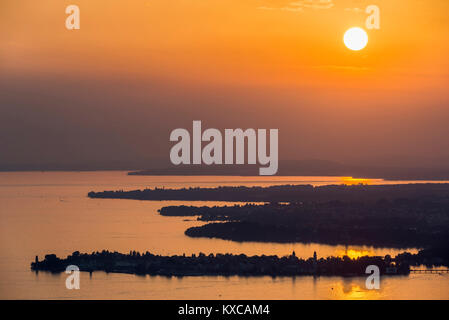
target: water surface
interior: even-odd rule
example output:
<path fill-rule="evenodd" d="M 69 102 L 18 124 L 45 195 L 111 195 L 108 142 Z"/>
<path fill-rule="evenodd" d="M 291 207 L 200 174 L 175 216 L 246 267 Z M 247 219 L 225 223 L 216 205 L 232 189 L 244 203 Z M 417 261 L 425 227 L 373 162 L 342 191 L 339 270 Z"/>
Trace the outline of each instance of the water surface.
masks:
<path fill-rule="evenodd" d="M 130 250 L 145 251 L 163 255 L 200 253 L 268 254 L 287 255 L 295 251 L 296 255 L 305 258 L 312 256 L 315 250 L 319 257 L 346 254 L 350 256 L 396 254 L 403 250 L 357 246 L 334 246 L 315 244 L 240 243 L 226 240 L 186 237 L 183 232 L 189 227 L 204 223 L 181 217 L 163 217 L 157 214 L 157 209 L 167 205 L 232 205 L 232 202 L 148 201 L 114 199 L 91 199 L 86 196 L 89 191 L 118 190 L 129 190 L 148 187 L 161 187 L 172 188 L 198 186 L 211 187 L 222 185 L 265 186 L 279 184 L 307 184 L 318 185 L 348 183 L 409 183 L 409 181 L 357 180 L 339 177 L 256 177 L 168 176 L 128 176 L 125 172 L 109 171 L 105 172 L 26 172 L 0 173 L 0 298 L 7 299 L 234 299 L 424 299 L 432 298 L 449 299 L 449 275 L 437 275 L 413 274 L 407 277 L 386 277 L 381 280 L 381 290 L 370 291 L 365 289 L 365 278 L 318 277 L 277 277 L 198 277 L 170 278 L 94 272 L 90 277 L 88 273 L 81 273 L 81 290 L 66 290 L 65 285 L 66 274 L 36 273 L 30 271 L 29 265 L 36 255 L 41 256 L 51 252 L 63 257 L 77 250 L 84 252 L 100 251 L 104 249 L 126 252 Z M 412 247 L 406 251 L 417 252 Z"/>

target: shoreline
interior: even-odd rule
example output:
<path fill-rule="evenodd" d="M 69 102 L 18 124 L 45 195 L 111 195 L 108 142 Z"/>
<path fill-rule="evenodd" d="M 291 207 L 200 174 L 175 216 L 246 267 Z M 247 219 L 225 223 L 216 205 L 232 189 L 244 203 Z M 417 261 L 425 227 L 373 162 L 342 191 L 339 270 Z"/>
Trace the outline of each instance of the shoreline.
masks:
<path fill-rule="evenodd" d="M 377 246 L 401 248 L 408 247 L 425 248 L 447 242 L 449 238 L 449 184 L 410 184 L 406 185 L 359 185 L 347 186 L 337 185 L 319 186 L 305 185 L 284 185 L 265 187 L 230 187 L 226 186 L 207 188 L 196 187 L 177 189 L 155 188 L 145 190 L 89 192 L 88 197 L 92 198 L 109 199 L 213 201 L 247 202 L 243 204 L 236 204 L 232 206 L 193 206 L 179 205 L 162 207 L 158 211 L 161 216 L 196 217 L 197 221 L 207 222 L 203 225 L 191 227 L 184 231 L 186 236 L 194 237 L 216 238 L 241 242 L 249 241 L 285 243 L 304 243 L 313 242 L 333 245 L 340 244 Z"/>
<path fill-rule="evenodd" d="M 410 271 L 410 254 L 398 255 L 395 259 L 388 256 L 382 257 L 378 256 L 374 257 L 365 256 L 353 259 L 346 256 L 342 257 L 336 257 L 318 258 L 316 254 L 308 259 L 303 259 L 296 257 L 294 252 L 289 256 L 280 257 L 276 256 L 253 256 L 226 254 L 213 254 L 207 255 L 200 253 L 198 255 L 166 256 L 155 255 L 148 252 L 142 254 L 134 251 L 127 254 L 105 251 L 99 252 L 94 252 L 90 254 L 75 252 L 63 260 L 52 254 L 46 255 L 44 260 L 39 261 L 38 256 L 31 264 L 31 271 L 48 271 L 54 273 L 64 272 L 69 265 L 75 265 L 82 271 L 88 272 L 101 271 L 109 273 L 121 273 L 143 275 L 176 277 L 193 276 L 242 276 L 246 277 L 261 276 L 285 276 L 289 277 L 296 276 L 339 276 L 343 277 L 366 276 L 366 268 L 370 265 L 377 265 L 381 275 L 408 275 Z"/>
<path fill-rule="evenodd" d="M 65 173 L 63 172 L 72 173 L 105 172 L 122 172 L 130 176 L 153 176 L 158 177 L 162 176 L 199 177 L 244 177 L 265 178 L 269 180 L 270 178 L 283 177 L 331 177 L 335 178 L 339 177 L 356 179 L 381 180 L 389 182 L 402 181 L 415 181 L 418 183 L 423 183 L 420 181 L 426 181 L 430 183 L 449 183 L 449 176 L 444 175 L 436 177 L 406 176 L 400 177 L 384 177 L 376 175 L 342 174 L 311 173 L 309 174 L 285 174 L 279 173 L 272 176 L 263 176 L 255 174 L 238 174 L 203 173 L 205 174 L 198 173 L 192 174 L 187 172 L 183 173 L 164 172 L 162 173 L 155 172 L 147 173 L 143 170 L 117 169 L 0 169 L 0 173 Z"/>

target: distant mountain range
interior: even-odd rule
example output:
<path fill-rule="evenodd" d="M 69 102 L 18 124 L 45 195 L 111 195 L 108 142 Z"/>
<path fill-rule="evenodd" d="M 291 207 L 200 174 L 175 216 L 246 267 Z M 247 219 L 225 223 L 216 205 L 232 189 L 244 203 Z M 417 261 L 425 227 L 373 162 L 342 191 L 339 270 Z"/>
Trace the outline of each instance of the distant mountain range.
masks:
<path fill-rule="evenodd" d="M 423 168 L 401 167 L 375 166 L 350 165 L 342 164 L 337 162 L 322 160 L 292 160 L 288 161 L 280 161 L 277 176 L 349 176 L 357 178 L 380 178 L 394 180 L 445 180 L 449 179 L 449 168 Z M 211 166 L 203 165 L 183 165 L 175 166 L 174 165 L 164 168 L 157 168 L 130 172 L 129 175 L 225 175 L 248 176 L 258 176 L 259 165 L 215 165 Z"/>
<path fill-rule="evenodd" d="M 135 163 L 115 162 L 111 162 L 107 164 L 101 163 L 92 163 L 88 165 L 68 164 L 57 164 L 35 165 L 18 164 L 0 165 L 0 171 L 84 171 L 117 170 L 130 171 L 129 175 L 213 175 L 236 176 L 259 176 L 259 165 L 181 165 L 177 166 L 170 164 L 166 165 L 168 161 L 150 159 L 144 160 L 135 160 Z M 449 166 L 428 168 L 422 167 L 408 167 L 345 164 L 333 161 L 310 159 L 312 160 L 288 160 L 280 161 L 277 176 L 350 176 L 356 178 L 381 178 L 391 180 L 449 180 Z"/>

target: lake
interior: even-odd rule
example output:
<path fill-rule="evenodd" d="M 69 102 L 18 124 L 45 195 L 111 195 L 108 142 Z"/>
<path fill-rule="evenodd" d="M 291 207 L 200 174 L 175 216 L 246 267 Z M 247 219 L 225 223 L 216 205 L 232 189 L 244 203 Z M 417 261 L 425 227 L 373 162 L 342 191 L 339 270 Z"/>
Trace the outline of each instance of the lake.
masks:
<path fill-rule="evenodd" d="M 0 173 L 0 299 L 7 299 L 449 299 L 449 274 L 413 274 L 406 276 L 381 278 L 381 290 L 366 290 L 364 277 L 343 278 L 339 277 L 223 277 L 215 276 L 172 278 L 156 276 L 141 276 L 98 272 L 81 274 L 81 290 L 68 290 L 65 286 L 66 274 L 35 273 L 30 270 L 30 264 L 37 254 L 41 260 L 45 254 L 54 253 L 64 257 L 74 251 L 87 252 L 106 250 L 125 252 L 132 250 L 145 251 L 164 255 L 202 253 L 266 254 L 287 255 L 294 251 L 298 257 L 309 258 L 315 250 L 319 258 L 334 255 L 356 257 L 362 255 L 395 255 L 401 251 L 417 252 L 416 248 L 395 249 L 358 246 L 335 246 L 316 244 L 241 243 L 224 240 L 186 237 L 183 232 L 189 227 L 205 223 L 182 217 L 162 217 L 156 211 L 165 205 L 232 205 L 232 202 L 146 201 L 115 199 L 91 199 L 86 196 L 89 191 L 142 189 L 148 187 L 211 187 L 227 185 L 263 186 L 287 184 L 307 184 L 318 185 L 352 183 L 386 184 L 409 183 L 414 181 L 384 181 L 380 179 L 354 179 L 342 177 L 245 177 L 201 176 L 128 176 L 124 171 L 101 171 L 97 172 L 10 172 Z"/>

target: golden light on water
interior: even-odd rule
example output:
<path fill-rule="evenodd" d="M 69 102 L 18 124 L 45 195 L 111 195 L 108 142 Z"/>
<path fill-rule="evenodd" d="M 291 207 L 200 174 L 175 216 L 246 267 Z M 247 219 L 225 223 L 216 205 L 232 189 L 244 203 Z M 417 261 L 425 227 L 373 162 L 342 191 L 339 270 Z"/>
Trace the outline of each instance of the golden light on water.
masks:
<path fill-rule="evenodd" d="M 349 279 L 345 279 L 339 283 L 335 283 L 331 290 L 333 294 L 333 298 L 345 300 L 360 300 L 375 299 L 379 299 L 382 294 L 382 290 L 369 290 L 364 287 L 363 281 L 353 281 Z"/>
<path fill-rule="evenodd" d="M 373 183 L 373 180 L 378 180 L 376 179 L 357 178 L 349 177 L 342 177 L 341 180 L 342 184 L 349 185 L 367 184 L 368 185 Z"/>
<path fill-rule="evenodd" d="M 365 249 L 359 249 L 361 250 L 355 249 L 347 249 L 345 250 L 341 250 L 337 251 L 337 255 L 340 257 L 347 256 L 352 259 L 356 259 L 361 257 L 364 256 L 374 256 L 376 255 L 374 251 Z"/>

